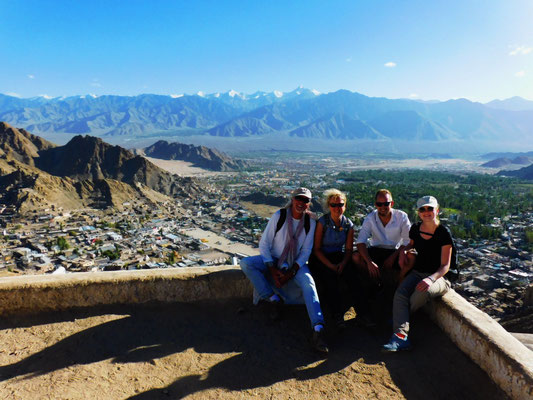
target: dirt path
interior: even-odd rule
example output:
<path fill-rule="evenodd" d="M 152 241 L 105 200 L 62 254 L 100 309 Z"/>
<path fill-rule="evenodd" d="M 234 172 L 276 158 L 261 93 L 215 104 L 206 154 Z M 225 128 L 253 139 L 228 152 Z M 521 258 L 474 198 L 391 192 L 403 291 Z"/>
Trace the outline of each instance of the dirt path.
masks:
<path fill-rule="evenodd" d="M 23 317 L 0 320 L 0 398 L 19 399 L 247 399 L 448 399 L 506 399 L 504 395 L 481 370 L 456 348 L 438 328 L 421 315 L 414 321 L 412 337 L 417 349 L 410 353 L 383 356 L 378 347 L 388 338 L 387 328 L 369 330 L 355 326 L 353 319 L 348 320 L 348 328 L 342 333 L 329 332 L 330 356 L 324 360 L 310 350 L 307 342 L 308 322 L 303 306 L 288 307 L 282 321 L 274 323 L 247 301 L 232 301 L 227 303 L 178 304 L 169 306 L 118 307 L 41 315 L 33 318 Z"/>

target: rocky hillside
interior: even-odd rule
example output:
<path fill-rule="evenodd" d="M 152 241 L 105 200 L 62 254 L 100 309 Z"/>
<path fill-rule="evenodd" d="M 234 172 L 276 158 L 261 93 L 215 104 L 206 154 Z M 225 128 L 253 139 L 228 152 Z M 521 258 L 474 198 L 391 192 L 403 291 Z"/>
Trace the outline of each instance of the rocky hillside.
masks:
<path fill-rule="evenodd" d="M 521 179 L 529 180 L 533 180 L 533 163 L 532 165 L 517 170 L 511 171 L 501 171 L 496 175 L 499 175 L 517 177 Z"/>
<path fill-rule="evenodd" d="M 193 163 L 197 167 L 217 171 L 228 171 L 241 169 L 247 166 L 247 163 L 241 160 L 236 160 L 217 150 L 202 146 L 197 146 L 174 142 L 175 143 L 171 143 L 161 140 L 152 145 L 143 149 L 144 154 L 149 157 L 168 160 L 180 160 Z"/>
<path fill-rule="evenodd" d="M 505 157 L 500 157 L 485 163 L 481 165 L 482 167 L 495 168 L 499 168 L 511 165 L 529 165 L 533 163 L 533 157 L 525 156 L 518 156 L 512 159 Z"/>
<path fill-rule="evenodd" d="M 16 205 L 19 211 L 41 206 L 54 205 L 70 209 L 84 207 L 117 206 L 123 202 L 135 199 L 146 201 L 163 201 L 169 197 L 187 198 L 202 190 L 192 178 L 182 178 L 162 170 L 141 156 L 137 156 L 125 149 L 105 143 L 100 138 L 77 136 L 64 146 L 57 146 L 27 132 L 2 123 L 0 127 L 0 141 L 2 152 L 0 159 L 0 203 Z"/>
<path fill-rule="evenodd" d="M 56 145 L 37 136 L 31 134 L 23 129 L 17 129 L 13 128 L 8 124 L 4 122 L 0 122 L 0 156 L 9 157 L 30 165 L 33 165 L 33 159 L 39 157 L 39 151 L 46 150 L 54 147 Z"/>

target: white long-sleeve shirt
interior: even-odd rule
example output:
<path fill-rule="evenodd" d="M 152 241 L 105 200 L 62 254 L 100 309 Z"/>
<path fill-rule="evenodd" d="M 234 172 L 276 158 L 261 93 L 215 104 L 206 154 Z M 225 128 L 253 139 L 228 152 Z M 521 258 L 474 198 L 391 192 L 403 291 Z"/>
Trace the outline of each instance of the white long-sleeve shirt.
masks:
<path fill-rule="evenodd" d="M 293 232 L 295 232 L 300 221 L 293 218 L 288 211 L 286 221 L 277 233 L 275 232 L 280 216 L 279 209 L 270 219 L 262 235 L 259 245 L 260 253 L 264 263 L 271 262 L 280 257 L 283 252 L 285 245 L 288 241 L 288 223 L 293 223 Z M 297 239 L 297 249 L 294 261 L 301 267 L 307 262 L 313 248 L 314 234 L 316 222 L 313 218 L 310 218 L 310 228 L 308 233 L 305 232 L 305 227 L 301 232 Z"/>
<path fill-rule="evenodd" d="M 365 219 L 357 239 L 356 244 L 363 243 L 371 246 L 392 249 L 397 249 L 402 245 L 406 245 L 410 243 L 409 232 L 411 224 L 406 213 L 400 210 L 391 209 L 392 214 L 391 219 L 385 227 L 383 225 L 376 210 L 372 211 Z"/>

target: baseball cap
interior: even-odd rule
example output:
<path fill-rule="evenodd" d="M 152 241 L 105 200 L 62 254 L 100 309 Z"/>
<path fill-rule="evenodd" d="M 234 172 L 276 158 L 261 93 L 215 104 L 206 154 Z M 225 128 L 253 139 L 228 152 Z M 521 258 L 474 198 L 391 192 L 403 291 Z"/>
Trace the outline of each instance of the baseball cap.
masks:
<path fill-rule="evenodd" d="M 420 198 L 419 198 L 417 202 L 417 208 L 420 208 L 426 206 L 431 206 L 435 208 L 438 208 L 438 203 L 436 198 L 432 196 L 424 196 Z"/>
<path fill-rule="evenodd" d="M 311 192 L 309 189 L 302 187 L 296 189 L 292 192 L 291 197 L 302 196 L 306 197 L 310 199 L 312 198 Z"/>

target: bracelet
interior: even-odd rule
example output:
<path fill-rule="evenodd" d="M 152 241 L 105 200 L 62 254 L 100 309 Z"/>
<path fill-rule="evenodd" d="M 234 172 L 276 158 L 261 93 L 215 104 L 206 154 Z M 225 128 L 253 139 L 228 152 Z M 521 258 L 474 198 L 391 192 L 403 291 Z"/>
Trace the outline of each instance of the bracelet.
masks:
<path fill-rule="evenodd" d="M 435 283 L 435 279 L 430 276 L 428 276 L 429 279 L 434 283 Z"/>

